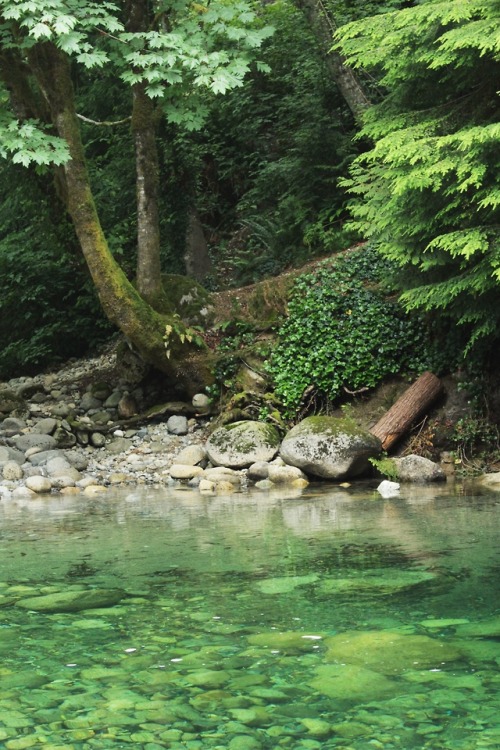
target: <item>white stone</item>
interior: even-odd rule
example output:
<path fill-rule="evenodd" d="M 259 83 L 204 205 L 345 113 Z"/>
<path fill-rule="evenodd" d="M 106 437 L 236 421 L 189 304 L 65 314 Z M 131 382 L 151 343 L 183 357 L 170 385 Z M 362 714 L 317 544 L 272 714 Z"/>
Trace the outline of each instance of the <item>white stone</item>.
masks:
<path fill-rule="evenodd" d="M 400 483 L 394 482 L 387 480 L 383 480 L 376 489 L 382 497 L 387 498 L 398 496 L 400 492 Z"/>
<path fill-rule="evenodd" d="M 192 400 L 192 404 L 195 408 L 200 409 L 207 409 L 210 404 L 210 398 L 206 394 L 198 393 L 193 396 Z"/>
<path fill-rule="evenodd" d="M 181 480 L 186 479 L 190 479 L 196 476 L 200 476 L 204 474 L 204 470 L 198 466 L 192 466 L 181 464 L 173 464 L 170 468 L 169 473 L 172 478 Z"/>
<path fill-rule="evenodd" d="M 25 483 L 27 488 L 38 494 L 42 494 L 51 492 L 52 487 L 52 483 L 49 478 L 41 476 L 31 476 L 26 479 Z"/>
<path fill-rule="evenodd" d="M 107 490 L 107 488 L 101 485 L 93 484 L 86 486 L 82 493 L 89 496 L 92 496 L 105 493 Z"/>
<path fill-rule="evenodd" d="M 199 491 L 202 493 L 206 492 L 211 493 L 215 492 L 216 486 L 215 482 L 211 481 L 207 479 L 201 479 L 199 484 L 198 487 Z"/>

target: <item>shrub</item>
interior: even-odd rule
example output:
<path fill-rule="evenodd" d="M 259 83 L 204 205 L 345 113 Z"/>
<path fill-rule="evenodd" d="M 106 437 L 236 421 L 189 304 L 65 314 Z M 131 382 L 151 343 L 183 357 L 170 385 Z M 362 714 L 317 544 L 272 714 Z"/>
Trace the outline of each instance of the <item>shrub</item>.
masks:
<path fill-rule="evenodd" d="M 438 363 L 432 359 L 428 339 L 428 332 L 422 318 L 405 314 L 397 300 L 382 289 L 381 282 L 388 274 L 388 264 L 372 248 L 351 251 L 319 265 L 314 272 L 300 276 L 293 287 L 289 304 L 288 317 L 279 330 L 279 342 L 268 365 L 268 369 L 274 380 L 276 392 L 281 398 L 290 416 L 298 406 L 305 389 L 312 386 L 315 390 L 333 400 L 347 391 L 357 391 L 375 387 L 385 376 L 412 371 L 421 371 Z"/>

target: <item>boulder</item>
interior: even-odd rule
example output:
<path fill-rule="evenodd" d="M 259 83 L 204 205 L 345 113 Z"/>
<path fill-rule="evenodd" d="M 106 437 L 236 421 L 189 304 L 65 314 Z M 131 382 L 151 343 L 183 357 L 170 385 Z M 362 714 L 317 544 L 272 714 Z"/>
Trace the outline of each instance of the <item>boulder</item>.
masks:
<path fill-rule="evenodd" d="M 174 479 L 183 480 L 188 480 L 201 475 L 204 473 L 202 468 L 198 466 L 189 465 L 183 464 L 173 464 L 170 468 L 169 472 L 170 476 Z"/>
<path fill-rule="evenodd" d="M 117 406 L 118 416 L 123 419 L 129 419 L 138 414 L 139 408 L 136 400 L 133 395 L 128 394 L 124 394 L 121 398 Z"/>
<path fill-rule="evenodd" d="M 0 431 L 3 433 L 8 433 L 15 434 L 20 432 L 28 426 L 24 420 L 13 417 L 6 417 L 0 424 Z"/>
<path fill-rule="evenodd" d="M 21 451 L 26 451 L 34 447 L 38 448 L 42 451 L 47 451 L 56 448 L 57 444 L 56 440 L 52 435 L 33 433 L 27 433 L 14 439 L 15 447 Z"/>
<path fill-rule="evenodd" d="M 292 466 L 280 466 L 269 464 L 268 471 L 268 479 L 274 483 L 277 484 L 291 483 L 298 479 L 306 479 L 305 475 L 298 467 Z"/>
<path fill-rule="evenodd" d="M 48 493 L 52 490 L 52 485 L 51 481 L 47 477 L 41 476 L 31 476 L 26 478 L 25 484 L 28 489 L 38 494 L 43 494 Z"/>
<path fill-rule="evenodd" d="M 13 481 L 22 479 L 23 475 L 23 470 L 17 462 L 10 460 L 5 463 L 3 467 L 3 478 L 7 480 Z"/>
<path fill-rule="evenodd" d="M 241 421 L 221 427 L 212 434 L 206 444 L 206 451 L 211 462 L 217 466 L 223 466 L 237 469 L 247 467 L 258 461 L 270 461 L 278 452 L 280 440 L 279 434 L 274 426 L 262 422 L 252 421 Z"/>
<path fill-rule="evenodd" d="M 347 631 L 324 639 L 327 649 L 326 660 L 342 664 L 353 664 L 365 667 L 387 675 L 401 674 L 409 670 L 422 669 L 442 669 L 445 664 L 459 660 L 462 656 L 460 649 L 454 645 L 441 639 L 426 636 L 387 631 Z"/>
<path fill-rule="evenodd" d="M 24 463 L 25 459 L 24 453 L 7 446 L 0 446 L 0 464 L 4 463 L 8 461 L 14 461 L 20 465 Z"/>
<path fill-rule="evenodd" d="M 57 420 L 51 417 L 47 417 L 37 421 L 36 426 L 37 433 L 42 434 L 53 434 L 57 427 Z"/>
<path fill-rule="evenodd" d="M 500 490 L 500 472 L 493 472 L 484 474 L 480 478 L 480 482 L 485 486 L 490 489 L 496 490 Z"/>
<path fill-rule="evenodd" d="M 421 456 L 413 454 L 399 458 L 397 457 L 391 460 L 393 460 L 397 470 L 398 479 L 403 482 L 422 483 L 441 481 L 446 481 L 446 474 L 439 465 Z"/>
<path fill-rule="evenodd" d="M 182 464 L 190 466 L 195 466 L 206 461 L 206 452 L 203 446 L 199 445 L 190 445 L 180 451 L 175 458 L 175 464 Z"/>
<path fill-rule="evenodd" d="M 316 677 L 309 683 L 316 691 L 333 699 L 339 701 L 353 702 L 380 701 L 384 698 L 396 696 L 401 690 L 400 683 L 384 675 L 358 665 L 342 664 L 322 665 L 316 669 Z"/>
<path fill-rule="evenodd" d="M 287 433 L 281 445 L 280 456 L 286 463 L 297 467 L 314 476 L 329 479 L 342 479 L 359 475 L 370 469 L 369 459 L 378 456 L 381 450 L 380 440 L 348 419 L 323 416 L 306 418 Z"/>

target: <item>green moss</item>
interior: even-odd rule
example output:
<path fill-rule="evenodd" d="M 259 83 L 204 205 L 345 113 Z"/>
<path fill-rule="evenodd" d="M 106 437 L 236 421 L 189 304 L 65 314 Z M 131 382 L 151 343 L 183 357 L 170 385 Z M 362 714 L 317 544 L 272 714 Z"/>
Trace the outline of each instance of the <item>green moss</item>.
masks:
<path fill-rule="evenodd" d="M 213 316 L 213 310 L 210 293 L 201 285 L 191 278 L 184 276 L 173 274 L 162 275 L 162 281 L 165 291 L 166 296 L 173 307 L 174 311 L 178 313 L 182 320 L 190 325 L 199 325 L 206 326 L 211 320 Z"/>

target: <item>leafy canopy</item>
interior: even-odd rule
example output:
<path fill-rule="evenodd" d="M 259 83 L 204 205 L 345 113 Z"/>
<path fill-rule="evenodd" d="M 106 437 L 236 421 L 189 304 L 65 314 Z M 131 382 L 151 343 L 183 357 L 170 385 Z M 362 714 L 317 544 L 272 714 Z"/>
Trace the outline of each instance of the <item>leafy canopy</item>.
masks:
<path fill-rule="evenodd" d="M 496 337 L 500 320 L 500 183 L 500 113 L 499 98 L 500 64 L 500 0 L 425 0 L 414 7 L 348 24 L 339 31 L 339 44 L 349 63 L 375 74 L 384 88 L 383 99 L 368 110 L 362 134 L 373 142 L 373 147 L 355 160 L 347 186 L 354 197 L 352 211 L 357 229 L 375 242 L 382 253 L 401 267 L 399 282 L 403 290 L 402 299 L 408 309 L 436 310 L 465 327 L 470 346 L 483 337 Z"/>
<path fill-rule="evenodd" d="M 272 32 L 272 27 L 262 25 L 248 0 L 213 0 L 209 3 L 194 3 L 184 0 L 152 3 L 151 28 L 143 32 L 127 32 L 118 4 L 85 0 L 27 0 L 23 2 L 0 0 L 0 52 L 13 51 L 24 58 L 37 44 L 52 43 L 86 69 L 113 65 L 116 75 L 129 84 L 144 82 L 149 96 L 160 100 L 168 119 L 189 129 L 200 127 L 205 109 L 199 93 L 202 90 L 218 94 L 241 85 L 254 57 L 254 52 Z M 32 162 L 39 164 L 61 164 L 68 158 L 67 145 L 49 134 L 43 124 L 34 120 L 21 122 L 15 114 L 4 106 L 0 120 L 0 154 L 26 165 Z M 5 104 L 10 100 L 4 87 L 0 92 L 0 100 Z"/>

